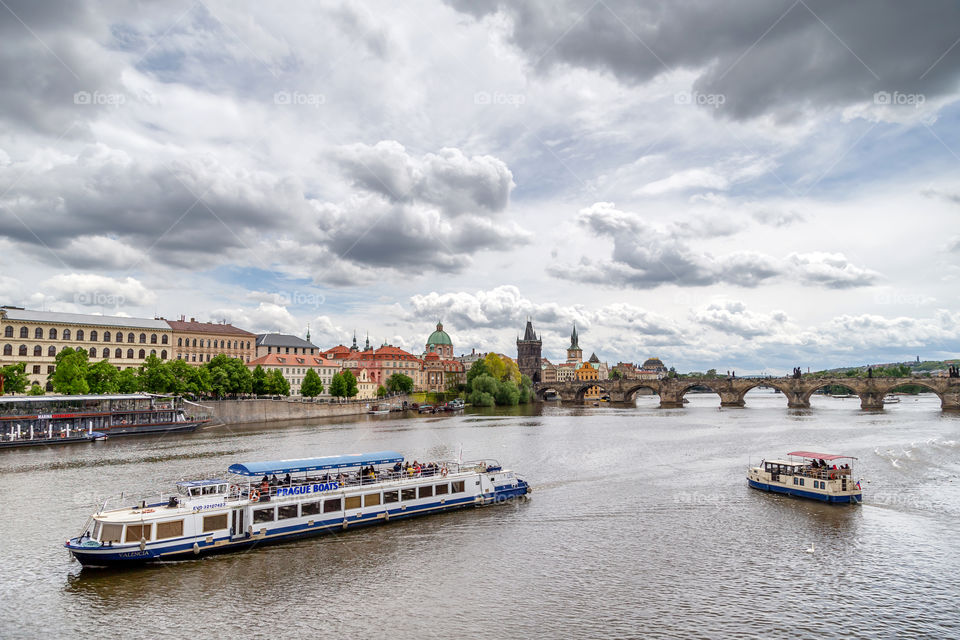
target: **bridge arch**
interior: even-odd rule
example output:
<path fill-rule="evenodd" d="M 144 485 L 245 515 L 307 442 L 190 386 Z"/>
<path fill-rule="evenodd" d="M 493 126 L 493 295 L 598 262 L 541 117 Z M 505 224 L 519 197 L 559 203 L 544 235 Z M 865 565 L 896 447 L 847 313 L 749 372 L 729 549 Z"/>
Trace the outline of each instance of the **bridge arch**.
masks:
<path fill-rule="evenodd" d="M 630 386 L 625 389 L 623 395 L 624 402 L 631 402 L 635 401 L 637 392 L 643 389 L 650 389 L 654 395 L 660 396 L 660 388 L 659 381 L 649 380 L 651 381 L 643 381 L 631 382 Z"/>
<path fill-rule="evenodd" d="M 921 379 L 912 380 L 908 382 L 904 382 L 900 380 L 882 387 L 878 388 L 878 393 L 884 396 L 892 392 L 899 387 L 906 386 L 918 386 L 936 394 L 941 403 L 941 406 L 944 406 L 944 396 L 942 392 L 934 386 L 920 378 Z"/>
<path fill-rule="evenodd" d="M 535 392 L 539 401 L 558 400 L 563 400 L 563 395 L 560 389 L 558 384 L 558 386 L 537 386 Z M 549 397 L 552 393 L 556 397 Z"/>
<path fill-rule="evenodd" d="M 584 380 L 575 382 L 580 385 L 576 390 L 574 398 L 577 403 L 583 403 L 586 392 L 593 387 L 598 387 L 603 394 L 609 395 L 611 389 L 604 385 L 602 380 Z"/>
<path fill-rule="evenodd" d="M 833 386 L 842 386 L 848 389 L 850 393 L 863 399 L 864 394 L 856 389 L 855 382 L 848 385 L 834 379 L 828 379 L 820 383 L 816 383 L 812 386 L 805 389 L 802 395 L 802 401 L 808 405 L 812 396 L 818 390 Z"/>
<path fill-rule="evenodd" d="M 722 402 L 723 396 L 720 391 L 706 381 L 701 380 L 693 383 L 685 383 L 681 385 L 677 393 L 677 397 L 682 403 L 686 394 L 695 388 L 703 388 L 714 394 L 718 395 Z"/>

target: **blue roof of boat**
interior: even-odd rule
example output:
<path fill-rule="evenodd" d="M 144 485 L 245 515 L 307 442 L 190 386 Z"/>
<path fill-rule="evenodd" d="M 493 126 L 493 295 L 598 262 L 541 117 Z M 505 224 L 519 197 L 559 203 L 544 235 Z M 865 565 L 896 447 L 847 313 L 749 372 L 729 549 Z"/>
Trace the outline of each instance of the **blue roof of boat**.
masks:
<path fill-rule="evenodd" d="M 249 476 L 291 473 L 318 470 L 325 470 L 366 465 L 402 462 L 404 458 L 402 454 L 394 451 L 380 451 L 376 452 L 300 459 L 237 463 L 230 466 L 227 471 L 235 474 Z"/>

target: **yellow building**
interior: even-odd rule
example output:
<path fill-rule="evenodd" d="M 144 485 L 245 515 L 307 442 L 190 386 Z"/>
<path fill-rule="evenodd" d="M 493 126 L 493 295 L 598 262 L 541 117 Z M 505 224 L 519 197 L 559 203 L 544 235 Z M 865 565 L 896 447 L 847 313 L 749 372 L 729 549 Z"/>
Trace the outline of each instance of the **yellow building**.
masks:
<path fill-rule="evenodd" d="M 330 398 L 329 390 L 333 375 L 342 370 L 340 361 L 327 360 L 317 355 L 282 355 L 273 353 L 255 359 L 246 364 L 252 373 L 259 365 L 266 371 L 279 370 L 290 385 L 290 396 L 300 396 L 302 383 L 307 371 L 311 369 L 320 377 L 324 389 L 318 397 L 325 398 Z"/>
<path fill-rule="evenodd" d="M 576 369 L 576 380 L 581 381 L 599 381 L 600 377 L 600 371 L 588 362 L 584 362 Z M 592 385 L 584 394 L 584 400 L 597 400 L 601 398 L 602 390 L 599 385 Z"/>
<path fill-rule="evenodd" d="M 147 356 L 154 355 L 164 360 L 173 358 L 173 331 L 165 320 L 26 310 L 18 307 L 0 307 L 0 366 L 21 362 L 25 363 L 30 385 L 37 383 L 48 391 L 53 390 L 46 377 L 55 370 L 55 355 L 67 347 L 86 349 L 91 362 L 105 359 L 120 369 L 139 367 Z"/>
<path fill-rule="evenodd" d="M 377 398 L 376 392 L 379 385 L 375 380 L 368 369 L 362 367 L 356 375 L 358 390 L 357 398 L 361 400 L 369 400 Z"/>

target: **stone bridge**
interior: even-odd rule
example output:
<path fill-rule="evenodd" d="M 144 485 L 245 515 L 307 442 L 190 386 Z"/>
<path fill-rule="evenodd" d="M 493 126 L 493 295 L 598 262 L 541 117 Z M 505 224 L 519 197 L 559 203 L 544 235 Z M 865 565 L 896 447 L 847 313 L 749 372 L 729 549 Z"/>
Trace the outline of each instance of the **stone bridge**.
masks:
<path fill-rule="evenodd" d="M 683 396 L 694 387 L 706 388 L 720 396 L 720 406 L 741 407 L 745 405 L 744 396 L 751 389 L 762 386 L 777 389 L 783 393 L 790 408 L 809 408 L 811 395 L 819 389 L 832 385 L 846 386 L 861 399 L 861 409 L 883 409 L 883 397 L 901 385 L 918 385 L 938 395 L 943 410 L 960 410 L 960 378 L 876 378 L 665 378 L 658 380 L 637 380 L 633 379 L 539 383 L 534 385 L 537 398 L 543 401 L 547 392 L 554 391 L 562 401 L 582 403 L 586 390 L 597 385 L 609 396 L 611 402 L 632 402 L 640 389 L 648 389 L 659 396 L 661 408 L 683 407 Z"/>

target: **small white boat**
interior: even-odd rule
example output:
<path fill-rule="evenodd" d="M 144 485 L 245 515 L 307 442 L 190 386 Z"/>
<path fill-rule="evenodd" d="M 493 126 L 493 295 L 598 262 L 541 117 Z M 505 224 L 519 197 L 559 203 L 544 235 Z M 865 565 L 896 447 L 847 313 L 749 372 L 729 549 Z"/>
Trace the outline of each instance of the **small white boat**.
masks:
<path fill-rule="evenodd" d="M 850 463 L 837 464 L 837 461 L 857 459 L 851 456 L 800 451 L 795 451 L 787 454 L 788 459 L 763 460 L 759 466 L 749 468 L 747 476 L 749 486 L 759 490 L 780 493 L 832 503 L 860 503 L 862 499 L 861 482 L 853 479 Z"/>
<path fill-rule="evenodd" d="M 885 404 L 895 404 L 901 402 L 900 397 L 895 395 L 890 394 L 884 397 L 883 402 Z"/>

